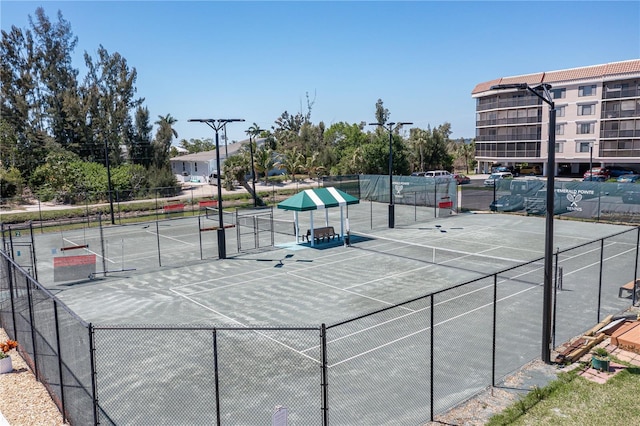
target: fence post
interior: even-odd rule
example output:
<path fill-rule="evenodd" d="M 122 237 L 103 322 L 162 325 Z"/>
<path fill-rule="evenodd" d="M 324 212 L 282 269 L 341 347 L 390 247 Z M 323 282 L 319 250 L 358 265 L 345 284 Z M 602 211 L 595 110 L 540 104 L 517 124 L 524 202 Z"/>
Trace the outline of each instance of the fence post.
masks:
<path fill-rule="evenodd" d="M 101 210 L 98 214 L 99 227 L 99 231 L 101 247 L 101 252 L 103 271 L 103 276 L 105 277 L 107 276 L 106 257 L 105 249 L 104 244 L 104 239 L 102 223 L 102 214 Z"/>
<path fill-rule="evenodd" d="M 37 266 L 36 250 L 35 245 L 35 241 L 34 237 L 32 221 L 29 221 L 29 228 L 31 243 L 31 257 L 33 276 L 34 277 L 36 281 L 38 281 Z"/>
<path fill-rule="evenodd" d="M 494 274 L 493 308 L 492 345 L 492 387 L 495 387 L 496 365 L 496 342 L 497 334 L 496 330 L 497 326 L 497 274 Z"/>
<path fill-rule="evenodd" d="M 198 218 L 198 229 L 199 241 L 200 257 L 202 261 L 203 259 L 202 240 L 202 231 L 201 220 L 201 216 L 199 213 Z"/>
<path fill-rule="evenodd" d="M 437 212 L 438 212 L 437 207 L 438 203 L 437 202 L 437 178 L 434 177 L 434 218 L 436 218 L 438 217 Z"/>
<path fill-rule="evenodd" d="M 116 196 L 118 212 L 118 221 L 120 225 L 122 224 L 121 219 L 120 199 L 120 197 L 119 190 L 116 190 Z"/>
<path fill-rule="evenodd" d="M 602 291 L 603 266 L 604 260 L 604 239 L 605 238 L 601 239 L 600 254 L 600 261 L 599 276 L 598 295 L 597 318 L 596 324 L 600 322 L 601 305 Z"/>
<path fill-rule="evenodd" d="M 159 227 L 158 220 L 156 217 L 156 223 L 155 221 L 156 229 L 157 244 L 158 254 L 158 259 L 159 265 L 161 268 L 161 251 L 159 233 Z"/>
<path fill-rule="evenodd" d="M 634 283 L 632 301 L 632 306 L 635 306 L 637 301 L 636 293 L 638 285 L 637 280 L 638 263 L 639 257 L 640 235 L 640 227 L 637 228 L 636 249 L 635 263 L 634 274 Z"/>
<path fill-rule="evenodd" d="M 372 205 L 373 201 L 371 198 L 370 203 L 370 229 L 373 229 L 373 209 Z"/>
<path fill-rule="evenodd" d="M 220 426 L 221 424 L 220 402 L 219 387 L 219 379 L 218 362 L 217 339 L 217 330 L 215 327 L 213 330 L 213 344 L 214 366 L 214 372 L 215 394 L 216 413 L 217 425 Z"/>
<path fill-rule="evenodd" d="M 91 380 L 93 403 L 93 409 L 94 425 L 99 425 L 98 412 L 98 401 L 97 388 L 95 360 L 95 346 L 94 337 L 95 339 L 94 329 L 92 323 L 88 323 L 89 341 L 90 362 L 91 374 Z"/>
<path fill-rule="evenodd" d="M 16 320 L 16 316 L 15 297 L 17 297 L 18 292 L 17 292 L 15 280 L 15 271 L 9 257 L 4 257 L 7 263 L 9 284 L 9 290 L 10 294 L 13 329 L 12 327 L 13 336 L 12 336 L 14 340 L 18 340 L 17 335 Z"/>
<path fill-rule="evenodd" d="M 552 325 L 552 345 L 555 349 L 556 345 L 556 320 L 557 300 L 558 282 L 559 248 L 557 248 L 554 257 L 555 257 L 554 280 L 555 285 L 554 286 L 553 302 Z"/>
<path fill-rule="evenodd" d="M 41 206 L 40 195 L 37 196 L 38 200 L 38 208 L 39 212 L 40 228 L 41 234 L 43 234 L 44 233 L 43 228 L 43 222 Z"/>
<path fill-rule="evenodd" d="M 329 411 L 328 402 L 328 366 L 327 347 L 326 326 L 323 322 L 320 329 L 321 347 L 321 370 L 322 406 L 323 422 L 323 426 L 328 426 L 329 422 L 328 419 L 328 409 Z"/>
<path fill-rule="evenodd" d="M 86 190 L 87 189 L 83 190 L 83 197 L 85 201 L 85 211 L 87 222 L 87 227 L 90 228 L 90 215 L 89 210 L 88 195 Z"/>
<path fill-rule="evenodd" d="M 63 421 L 66 422 L 67 420 L 66 415 L 64 385 L 64 381 L 63 368 L 61 348 L 60 335 L 59 321 L 58 310 L 58 303 L 55 299 L 53 300 L 54 306 L 54 320 L 56 336 L 56 347 L 58 362 L 58 370 L 59 376 L 60 390 L 61 412 L 63 416 Z"/>
<path fill-rule="evenodd" d="M 433 422 L 434 420 L 434 296 L 432 293 L 430 303 L 430 421 Z"/>
<path fill-rule="evenodd" d="M 37 353 L 34 318 L 33 309 L 33 303 L 30 284 L 28 276 L 25 276 L 25 282 L 26 286 L 29 310 L 29 316 L 31 335 L 32 344 L 33 352 L 33 358 L 34 374 L 36 378 L 40 381 L 41 380 L 40 373 L 38 368 Z M 17 330 L 16 333 L 17 336 Z"/>

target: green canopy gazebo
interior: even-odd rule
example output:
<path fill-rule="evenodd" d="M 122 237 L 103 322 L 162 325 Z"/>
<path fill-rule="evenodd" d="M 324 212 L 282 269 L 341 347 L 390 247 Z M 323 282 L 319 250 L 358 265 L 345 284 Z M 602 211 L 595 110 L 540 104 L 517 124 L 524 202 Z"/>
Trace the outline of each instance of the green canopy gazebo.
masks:
<path fill-rule="evenodd" d="M 340 237 L 344 239 L 345 225 L 343 206 L 360 203 L 358 199 L 344 192 L 333 187 L 322 188 L 306 189 L 291 197 L 279 203 L 276 208 L 295 212 L 294 215 L 296 238 L 296 243 L 300 242 L 298 212 L 310 211 L 310 230 L 312 236 L 314 229 L 314 219 L 313 212 L 317 210 L 324 210 L 325 214 L 325 226 L 329 226 L 328 219 L 328 208 L 340 207 Z M 314 246 L 314 238 L 310 239 L 311 246 Z M 347 232 L 349 231 L 347 218 Z"/>

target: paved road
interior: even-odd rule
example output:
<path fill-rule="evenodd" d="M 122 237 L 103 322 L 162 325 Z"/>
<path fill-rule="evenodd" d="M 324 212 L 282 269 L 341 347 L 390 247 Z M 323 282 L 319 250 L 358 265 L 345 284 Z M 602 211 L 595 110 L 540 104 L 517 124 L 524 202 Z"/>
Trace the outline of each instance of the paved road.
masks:
<path fill-rule="evenodd" d="M 51 202 L 45 202 L 39 203 L 38 200 L 33 200 L 31 204 L 21 205 L 10 210 L 0 210 L 0 216 L 6 214 L 30 212 L 37 212 L 43 210 L 63 210 L 71 208 L 77 208 L 78 206 L 73 206 Z M 208 184 L 195 183 L 187 185 L 180 195 L 171 198 L 176 199 L 204 198 L 217 196 L 217 186 Z M 319 185 L 318 181 L 310 179 L 306 179 L 282 184 L 266 185 L 262 182 L 256 182 L 256 191 L 260 192 L 269 191 L 275 191 L 285 189 L 304 189 L 312 187 L 316 187 Z M 223 200 L 225 195 L 247 193 L 246 189 L 239 186 L 230 191 L 222 188 Z M 120 204 L 134 203 L 142 200 L 123 202 Z M 95 205 L 108 205 L 108 203 L 101 203 Z"/>

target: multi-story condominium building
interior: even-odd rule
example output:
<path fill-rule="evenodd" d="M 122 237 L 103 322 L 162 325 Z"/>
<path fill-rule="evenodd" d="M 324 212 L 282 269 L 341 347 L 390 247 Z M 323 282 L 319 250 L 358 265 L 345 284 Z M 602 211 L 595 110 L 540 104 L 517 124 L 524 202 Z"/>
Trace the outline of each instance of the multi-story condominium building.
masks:
<path fill-rule="evenodd" d="M 556 113 L 555 137 L 556 165 L 555 175 L 581 175 L 590 166 L 622 166 L 640 171 L 640 60 L 625 61 L 585 67 L 500 78 L 479 84 L 472 90 L 472 97 L 476 99 L 476 156 L 479 172 L 488 171 L 497 164 L 516 167 L 521 165 L 538 166 L 547 175 L 546 165 L 549 135 L 549 105 L 526 89 L 491 90 L 496 85 L 526 83 L 532 88 L 544 84 L 551 84 L 550 94 L 555 105 Z"/>

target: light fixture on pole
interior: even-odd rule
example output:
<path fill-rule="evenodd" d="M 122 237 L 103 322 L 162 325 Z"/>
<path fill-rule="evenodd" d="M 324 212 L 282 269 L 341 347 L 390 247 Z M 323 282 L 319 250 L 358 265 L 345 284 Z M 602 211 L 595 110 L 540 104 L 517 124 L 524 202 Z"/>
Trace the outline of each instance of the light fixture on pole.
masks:
<path fill-rule="evenodd" d="M 544 83 L 532 88 L 526 83 L 517 83 L 515 84 L 502 84 L 491 86 L 489 90 L 504 90 L 508 89 L 527 90 L 549 105 L 549 136 L 547 149 L 548 153 L 547 164 L 546 203 L 546 219 L 544 261 L 543 309 L 542 328 L 542 344 L 541 359 L 547 364 L 551 362 L 551 338 L 552 300 L 553 288 L 552 283 L 553 249 L 553 225 L 555 186 L 555 156 L 556 110 L 550 91 L 551 85 Z"/>
<path fill-rule="evenodd" d="M 224 228 L 221 181 L 221 168 L 219 144 L 219 131 L 224 128 L 226 133 L 226 124 L 232 122 L 241 122 L 246 121 L 243 119 L 189 119 L 188 122 L 200 122 L 204 123 L 210 127 L 215 131 L 216 157 L 216 162 L 217 168 L 216 172 L 217 176 L 217 188 L 218 198 L 217 203 L 219 223 L 217 231 L 218 248 L 219 258 L 224 260 L 226 257 L 226 245 Z"/>
<path fill-rule="evenodd" d="M 592 160 L 593 156 L 593 152 L 594 142 L 590 140 L 589 145 L 590 158 L 589 165 L 589 180 L 593 181 L 593 165 L 592 167 L 593 162 Z"/>
<path fill-rule="evenodd" d="M 252 137 L 259 135 L 262 130 L 256 124 L 245 131 L 249 136 L 250 157 L 251 165 L 251 174 L 253 194 L 253 200 L 254 208 L 257 207 L 257 199 L 255 185 L 255 172 L 253 150 L 253 146 Z"/>
<path fill-rule="evenodd" d="M 392 144 L 393 140 L 392 136 L 393 132 L 393 126 L 396 125 L 396 130 L 400 127 L 404 125 L 412 125 L 412 122 L 399 122 L 397 123 L 391 122 L 389 123 L 369 123 L 369 125 L 373 125 L 381 127 L 386 129 L 389 133 L 389 158 L 388 162 L 389 184 L 389 197 L 388 220 L 388 224 L 389 228 L 394 228 L 395 224 L 395 215 L 394 206 L 393 187 L 392 185 L 393 181 L 392 173 L 393 159 L 393 151 Z"/>

